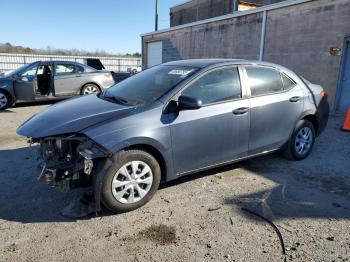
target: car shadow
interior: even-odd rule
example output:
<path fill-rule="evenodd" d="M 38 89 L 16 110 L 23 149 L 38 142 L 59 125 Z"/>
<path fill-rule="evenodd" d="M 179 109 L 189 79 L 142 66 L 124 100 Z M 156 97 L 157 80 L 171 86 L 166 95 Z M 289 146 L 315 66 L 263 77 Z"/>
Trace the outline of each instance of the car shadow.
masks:
<path fill-rule="evenodd" d="M 285 159 L 277 153 L 268 155 L 262 156 L 240 162 L 185 176 L 162 185 L 161 188 L 176 186 L 207 176 L 219 175 L 217 177 L 221 183 L 225 183 L 227 177 L 232 176 L 235 169 L 240 169 L 241 176 L 247 175 L 243 173 L 257 175 L 271 181 L 276 185 L 271 188 L 260 190 L 250 193 L 240 195 L 234 194 L 223 199 L 223 204 L 230 206 L 236 211 L 241 208 L 250 210 L 267 218 L 273 221 L 286 218 L 295 218 L 302 217 L 307 218 L 350 219 L 350 208 L 349 204 L 350 196 L 350 175 L 340 172 L 334 172 L 330 169 L 314 169 L 315 162 L 307 159 L 304 163 L 290 161 Z M 323 166 L 332 166 L 333 159 L 330 158 Z M 250 215 L 243 211 L 242 214 L 251 219 L 259 219 Z"/>
<path fill-rule="evenodd" d="M 11 110 L 7 109 L 3 110 L 0 110 L 0 114 L 3 113 L 15 113 Z"/>
<path fill-rule="evenodd" d="M 70 199 L 74 197 L 74 193 L 67 194 L 53 188 L 49 188 L 43 183 L 39 183 L 36 178 L 37 170 L 36 147 L 0 150 L 0 190 L 1 194 L 0 203 L 0 218 L 4 220 L 21 222 L 22 223 L 35 223 L 46 222 L 71 221 L 60 215 L 60 210 L 69 203 Z"/>
<path fill-rule="evenodd" d="M 314 163 L 305 159 L 304 162 L 309 162 L 311 166 L 299 163 L 294 163 L 276 156 L 271 155 L 245 161 L 243 169 L 250 173 L 260 176 L 273 182 L 274 186 L 261 189 L 254 192 L 237 195 L 227 196 L 224 200 L 224 204 L 231 206 L 235 211 L 239 207 L 242 214 L 251 219 L 260 219 L 247 213 L 242 209 L 247 209 L 265 217 L 272 221 L 276 221 L 288 218 L 307 218 L 346 219 L 350 219 L 350 208 L 349 204 L 350 194 L 350 176 L 346 176 L 345 173 L 332 172 L 332 169 L 313 167 Z M 331 166 L 331 158 L 328 162 L 322 164 Z"/>

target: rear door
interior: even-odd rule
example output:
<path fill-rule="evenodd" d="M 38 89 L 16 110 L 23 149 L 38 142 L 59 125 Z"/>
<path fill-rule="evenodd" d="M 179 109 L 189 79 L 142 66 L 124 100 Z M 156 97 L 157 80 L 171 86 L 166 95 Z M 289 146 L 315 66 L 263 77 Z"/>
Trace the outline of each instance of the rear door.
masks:
<path fill-rule="evenodd" d="M 214 70 L 206 73 L 192 82 L 182 91 L 182 95 L 193 97 L 201 100 L 203 105 L 200 109 L 194 110 L 184 110 L 180 111 L 171 124 L 171 130 L 174 166 L 176 174 L 181 174 L 200 169 L 213 165 L 228 162 L 236 158 L 242 157 L 247 154 L 248 147 L 249 125 L 249 101 L 246 99 L 242 99 L 242 91 L 240 81 L 238 68 L 234 66 L 230 66 Z"/>
<path fill-rule="evenodd" d="M 39 62 L 33 64 L 28 67 L 17 76 L 16 77 L 14 81 L 14 89 L 16 97 L 19 100 L 33 100 L 35 97 L 37 79 L 36 79 Z"/>
<path fill-rule="evenodd" d="M 55 95 L 58 96 L 65 96 L 74 94 L 78 88 L 80 82 L 79 80 L 79 76 L 77 79 L 77 73 L 75 63 L 63 62 L 55 62 L 54 67 L 55 68 L 54 73 L 54 85 Z"/>
<path fill-rule="evenodd" d="M 86 67 L 82 66 L 83 65 L 76 64 L 76 70 L 74 90 L 75 93 L 80 93 L 81 89 L 83 85 L 92 81 L 93 75 L 94 72 L 86 72 Z"/>
<path fill-rule="evenodd" d="M 249 154 L 255 154 L 270 150 L 277 149 L 287 141 L 295 125 L 303 110 L 303 91 L 293 80 L 283 73 L 274 68 L 265 66 L 245 66 L 245 76 L 249 87 L 247 92 L 250 92 L 250 124 L 249 147 Z"/>

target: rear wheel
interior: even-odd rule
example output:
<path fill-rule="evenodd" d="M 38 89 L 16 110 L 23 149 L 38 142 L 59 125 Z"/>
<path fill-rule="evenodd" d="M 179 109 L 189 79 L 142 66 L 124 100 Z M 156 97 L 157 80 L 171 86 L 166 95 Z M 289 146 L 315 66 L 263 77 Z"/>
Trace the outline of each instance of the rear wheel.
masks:
<path fill-rule="evenodd" d="M 313 125 L 310 121 L 306 120 L 300 120 L 296 126 L 294 131 L 290 139 L 289 139 L 287 147 L 284 153 L 286 157 L 292 160 L 301 160 L 306 158 L 310 154 L 314 144 L 315 138 L 315 129 Z"/>
<path fill-rule="evenodd" d="M 9 106 L 10 108 L 11 102 L 11 98 L 7 93 L 7 92 L 0 90 L 0 110 L 4 110 L 8 108 Z"/>
<path fill-rule="evenodd" d="M 101 91 L 99 87 L 97 85 L 93 84 L 87 84 L 85 85 L 84 85 L 81 91 L 81 95 L 86 95 L 95 93 L 99 93 Z"/>
<path fill-rule="evenodd" d="M 102 202 L 107 208 L 113 212 L 127 212 L 139 208 L 148 202 L 153 196 L 157 190 L 160 182 L 161 174 L 161 170 L 159 165 L 155 158 L 147 152 L 139 150 L 120 151 L 114 158 L 115 161 L 105 176 L 102 191 Z"/>

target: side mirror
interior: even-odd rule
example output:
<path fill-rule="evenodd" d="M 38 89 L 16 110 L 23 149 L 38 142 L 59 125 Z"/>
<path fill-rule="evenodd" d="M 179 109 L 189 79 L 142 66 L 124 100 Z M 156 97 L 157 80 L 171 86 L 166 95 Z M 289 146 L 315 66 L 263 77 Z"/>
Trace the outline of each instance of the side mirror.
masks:
<path fill-rule="evenodd" d="M 199 99 L 187 96 L 181 95 L 178 99 L 178 108 L 181 110 L 191 110 L 198 109 L 202 107 L 202 101 Z"/>

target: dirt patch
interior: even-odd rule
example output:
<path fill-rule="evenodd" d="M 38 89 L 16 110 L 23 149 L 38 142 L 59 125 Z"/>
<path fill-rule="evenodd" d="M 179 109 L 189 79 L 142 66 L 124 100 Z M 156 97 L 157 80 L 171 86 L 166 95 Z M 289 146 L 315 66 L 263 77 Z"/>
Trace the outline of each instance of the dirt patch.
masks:
<path fill-rule="evenodd" d="M 176 231 L 175 227 L 161 224 L 159 225 L 152 225 L 149 227 L 141 231 L 134 236 L 130 238 L 129 239 L 129 240 L 136 241 L 151 241 L 155 244 L 163 245 L 167 245 L 172 244 L 176 242 Z"/>

